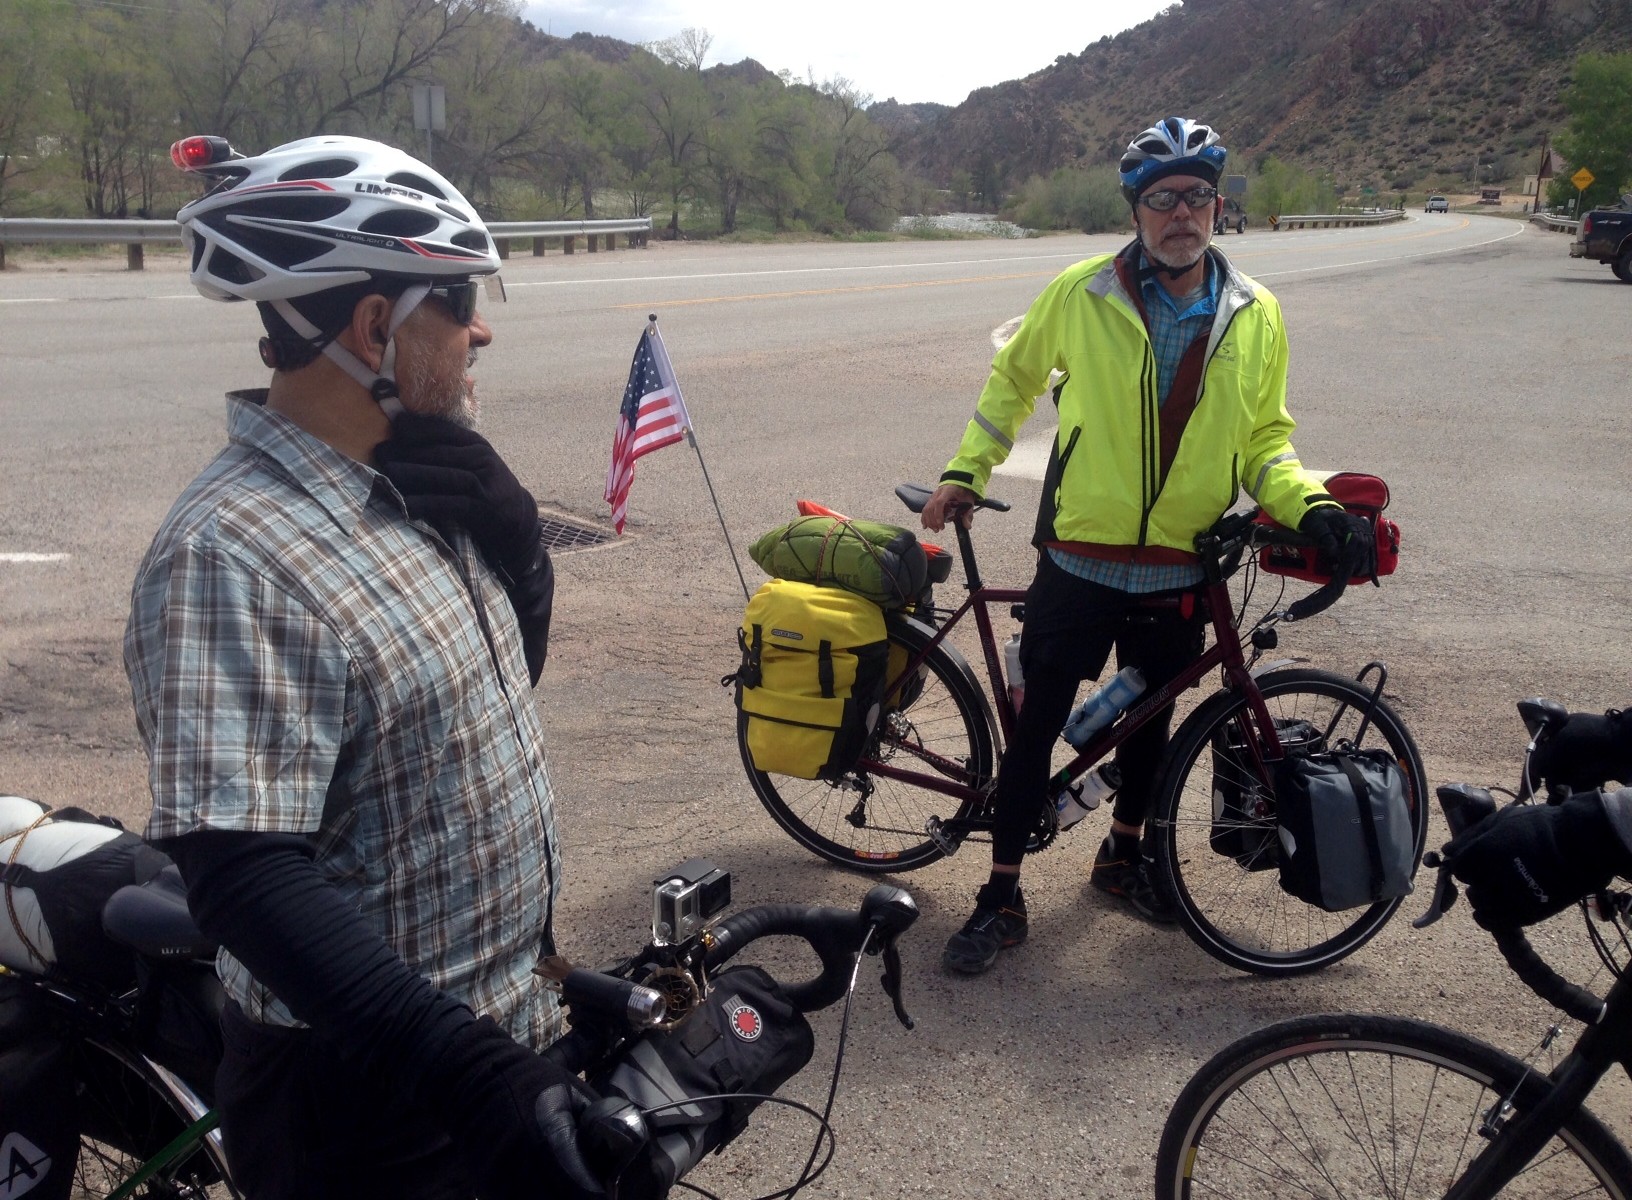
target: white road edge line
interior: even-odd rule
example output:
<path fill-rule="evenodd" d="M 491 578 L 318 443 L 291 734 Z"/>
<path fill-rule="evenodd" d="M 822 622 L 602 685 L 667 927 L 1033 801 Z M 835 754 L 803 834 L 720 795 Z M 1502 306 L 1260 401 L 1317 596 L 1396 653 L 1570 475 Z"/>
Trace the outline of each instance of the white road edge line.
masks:
<path fill-rule="evenodd" d="M 66 553 L 0 552 L 0 563 L 47 563 L 65 561 L 71 557 Z"/>

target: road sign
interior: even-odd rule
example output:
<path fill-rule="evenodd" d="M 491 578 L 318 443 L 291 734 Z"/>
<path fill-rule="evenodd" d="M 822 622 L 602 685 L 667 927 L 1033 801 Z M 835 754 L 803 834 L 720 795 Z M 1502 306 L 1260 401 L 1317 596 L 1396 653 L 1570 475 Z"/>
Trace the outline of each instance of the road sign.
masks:
<path fill-rule="evenodd" d="M 1579 189 L 1583 191 L 1593 183 L 1596 177 L 1584 166 L 1571 176 L 1571 183 Z"/>

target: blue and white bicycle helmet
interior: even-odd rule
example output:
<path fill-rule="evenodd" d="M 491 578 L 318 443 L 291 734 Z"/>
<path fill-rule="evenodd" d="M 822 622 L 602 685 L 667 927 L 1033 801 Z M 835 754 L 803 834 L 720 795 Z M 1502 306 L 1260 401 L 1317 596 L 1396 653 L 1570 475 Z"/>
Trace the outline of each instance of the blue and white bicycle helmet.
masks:
<path fill-rule="evenodd" d="M 1130 142 L 1119 164 L 1119 179 L 1123 195 L 1130 205 L 1136 204 L 1138 197 L 1156 180 L 1170 175 L 1187 174 L 1206 179 L 1216 187 L 1228 154 L 1212 128 L 1185 117 L 1168 117 L 1139 134 Z"/>

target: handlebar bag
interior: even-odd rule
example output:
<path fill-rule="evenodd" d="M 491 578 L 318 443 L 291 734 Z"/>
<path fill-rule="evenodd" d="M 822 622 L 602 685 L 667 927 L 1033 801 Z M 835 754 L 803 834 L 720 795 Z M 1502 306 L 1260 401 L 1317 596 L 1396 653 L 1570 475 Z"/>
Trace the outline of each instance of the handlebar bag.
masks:
<path fill-rule="evenodd" d="M 1415 839 L 1404 771 L 1387 750 L 1339 749 L 1329 753 L 1288 756 L 1275 766 L 1280 878 L 1283 891 L 1332 913 L 1410 894 L 1416 862 Z"/>
<path fill-rule="evenodd" d="M 1239 724 L 1232 722 L 1213 736 L 1212 751 L 1213 782 L 1212 787 L 1213 820 L 1209 840 L 1211 849 L 1219 855 L 1233 858 L 1245 870 L 1258 871 L 1276 868 L 1279 864 L 1275 798 L 1260 777 Z M 1306 755 L 1324 748 L 1324 737 L 1309 721 L 1293 718 L 1273 718 L 1278 739 L 1288 755 Z"/>
<path fill-rule="evenodd" d="M 136 985 L 135 954 L 106 937 L 100 924 L 103 907 L 118 888 L 147 880 L 169 861 L 115 822 L 69 808 L 55 810 L 21 797 L 0 795 L 0 964 L 32 974 L 57 974 L 119 994 Z"/>
<path fill-rule="evenodd" d="M 67 1200 L 73 1190 L 75 1165 L 79 1148 L 79 1116 L 75 1090 L 75 1073 L 65 1044 L 51 1026 L 50 1019 L 28 986 L 17 980 L 0 978 L 0 1196 L 26 1196 L 31 1200 Z"/>
<path fill-rule="evenodd" d="M 926 588 L 929 570 L 927 553 L 910 529 L 889 524 L 824 515 L 801 517 L 764 534 L 750 548 L 750 554 L 766 573 L 776 578 L 846 589 L 888 610 L 916 603 Z"/>
<path fill-rule="evenodd" d="M 1381 515 L 1390 501 L 1388 485 L 1376 476 L 1352 472 L 1311 472 L 1325 484 L 1326 495 L 1342 504 L 1346 511 L 1366 519 L 1372 527 L 1376 549 L 1376 577 L 1391 575 L 1397 568 L 1400 545 L 1400 529 L 1394 521 Z M 1317 583 L 1330 583 L 1331 573 L 1320 569 L 1316 547 L 1268 546 L 1260 549 L 1259 566 L 1265 572 Z M 1280 527 L 1267 513 L 1259 513 L 1257 524 Z M 1354 576 L 1350 583 L 1375 582 L 1374 576 Z"/>
<path fill-rule="evenodd" d="M 762 586 L 749 603 L 738 637 L 743 657 L 738 671 L 725 682 L 735 682 L 740 731 L 755 769 L 807 779 L 837 779 L 856 764 L 877 722 L 883 697 L 888 650 L 884 613 L 879 606 L 849 591 L 774 578 Z"/>
<path fill-rule="evenodd" d="M 808 1021 L 786 998 L 780 985 L 759 967 L 738 966 L 715 975 L 708 998 L 675 1029 L 650 1032 L 632 1044 L 612 1067 L 588 1081 L 599 1094 L 619 1094 L 643 1111 L 674 1104 L 645 1116 L 653 1139 L 620 1182 L 620 1194 L 660 1196 L 706 1155 L 724 1148 L 744 1130 L 759 1098 L 713 1099 L 730 1093 L 772 1094 L 811 1060 L 815 1041 Z"/>

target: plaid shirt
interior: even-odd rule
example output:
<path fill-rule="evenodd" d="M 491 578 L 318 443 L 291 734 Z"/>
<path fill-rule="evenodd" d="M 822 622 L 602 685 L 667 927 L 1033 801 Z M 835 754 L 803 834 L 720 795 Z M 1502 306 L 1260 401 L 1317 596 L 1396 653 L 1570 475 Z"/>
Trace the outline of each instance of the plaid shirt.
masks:
<path fill-rule="evenodd" d="M 1184 352 L 1198 336 L 1206 334 L 1216 313 L 1222 278 L 1209 256 L 1206 263 L 1205 282 L 1182 308 L 1153 274 L 1142 281 L 1141 292 L 1147 316 L 1147 324 L 1158 375 L 1158 404 L 1165 403 Z M 1073 575 L 1126 592 L 1141 594 L 1194 586 L 1203 580 L 1200 567 L 1192 565 L 1128 564 L 1095 559 L 1051 548 L 1048 552 L 1055 563 Z"/>
<path fill-rule="evenodd" d="M 413 970 L 537 1049 L 560 1035 L 560 1010 L 530 971 L 551 942 L 550 921 L 559 868 L 550 779 L 517 624 L 505 593 L 462 531 L 451 542 L 411 519 L 390 481 L 263 408 L 265 392 L 229 395 L 229 444 L 178 499 L 138 570 L 124 648 L 141 737 L 150 758 L 153 808 L 146 836 L 164 838 L 202 829 L 310 834 L 320 870 Z M 281 1026 L 299 1022 L 225 950 L 216 964 L 228 993 L 255 1020 Z"/>

